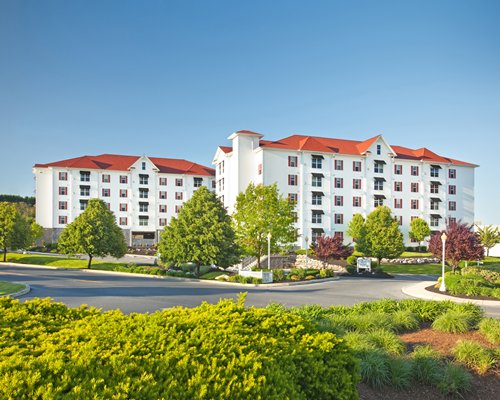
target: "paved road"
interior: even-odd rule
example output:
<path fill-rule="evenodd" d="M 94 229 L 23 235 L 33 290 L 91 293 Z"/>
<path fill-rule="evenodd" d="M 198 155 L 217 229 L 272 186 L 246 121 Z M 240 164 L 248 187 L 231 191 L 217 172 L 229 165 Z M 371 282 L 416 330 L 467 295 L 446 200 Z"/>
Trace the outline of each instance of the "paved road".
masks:
<path fill-rule="evenodd" d="M 107 310 L 120 308 L 124 313 L 137 312 L 153 312 L 160 309 L 179 305 L 193 307 L 204 301 L 215 303 L 221 298 L 236 298 L 240 292 L 248 292 L 246 305 L 264 306 L 272 302 L 280 303 L 290 307 L 305 304 L 319 304 L 325 306 L 336 304 L 350 305 L 363 301 L 370 301 L 386 297 L 398 299 L 410 298 L 401 292 L 402 288 L 418 281 L 429 280 L 429 276 L 399 276 L 394 279 L 376 279 L 342 278 L 340 280 L 313 284 L 267 288 L 263 287 L 237 287 L 205 282 L 182 281 L 177 279 L 156 279 L 130 275 L 125 276 L 81 270 L 57 270 L 42 268 L 14 266 L 7 264 L 0 264 L 0 280 L 4 281 L 29 283 L 32 291 L 22 299 L 30 299 L 38 297 L 49 297 L 73 307 L 86 304 Z"/>

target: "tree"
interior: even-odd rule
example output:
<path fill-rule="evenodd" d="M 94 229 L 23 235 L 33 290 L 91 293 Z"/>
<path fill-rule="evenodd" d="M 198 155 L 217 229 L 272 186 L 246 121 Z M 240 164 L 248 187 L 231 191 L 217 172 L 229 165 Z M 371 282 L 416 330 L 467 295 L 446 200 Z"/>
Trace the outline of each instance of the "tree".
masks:
<path fill-rule="evenodd" d="M 356 242 L 360 236 L 362 232 L 362 228 L 365 222 L 363 216 L 360 214 L 355 214 L 349 223 L 346 234 L 351 237 L 352 237 L 353 241 Z"/>
<path fill-rule="evenodd" d="M 489 250 L 495 246 L 495 245 L 500 243 L 500 232 L 498 228 L 491 225 L 487 225 L 482 227 L 476 225 L 477 233 L 482 244 L 486 249 L 486 255 L 489 256 Z"/>
<path fill-rule="evenodd" d="M 366 221 L 360 230 L 360 236 L 356 244 L 356 250 L 357 250 L 368 256 L 377 258 L 379 267 L 381 258 L 394 258 L 400 256 L 404 250 L 404 244 L 403 235 L 399 228 L 399 224 L 397 220 L 391 216 L 391 210 L 386 206 L 379 206 L 367 216 Z"/>
<path fill-rule="evenodd" d="M 326 236 L 322 236 L 318 237 L 314 246 L 314 251 L 317 257 L 325 263 L 330 259 L 344 259 L 348 257 L 353 253 L 353 249 L 351 247 L 343 245 L 343 240 L 339 235 L 335 235 L 332 237 Z"/>
<path fill-rule="evenodd" d="M 169 225 L 165 227 L 158 246 L 162 262 L 179 264 L 190 262 L 195 263 L 197 276 L 199 276 L 200 266 L 214 264 L 225 268 L 239 261 L 239 249 L 235 242 L 235 235 L 231 224 L 231 220 L 223 204 L 216 196 L 205 187 L 201 187 L 194 192 L 191 199 L 185 202 L 177 217 L 172 218 Z"/>
<path fill-rule="evenodd" d="M 465 260 L 478 260 L 484 258 L 484 248 L 480 242 L 479 235 L 473 232 L 471 225 L 459 222 L 449 223 L 446 230 L 447 239 L 445 245 L 445 260 L 452 268 L 453 273 L 457 269 L 460 261 Z M 431 236 L 429 243 L 429 251 L 436 257 L 442 257 L 442 232 L 438 232 Z"/>
<path fill-rule="evenodd" d="M 3 250 L 3 261 L 6 262 L 7 248 L 11 247 L 13 237 L 17 214 L 18 214 L 15 205 L 5 202 L 0 202 L 0 246 Z"/>
<path fill-rule="evenodd" d="M 103 257 L 109 255 L 118 258 L 125 256 L 127 248 L 122 230 L 117 226 L 114 214 L 108 209 L 106 203 L 99 199 L 90 199 L 86 210 L 82 213 L 62 231 L 58 243 L 58 249 L 61 253 L 70 255 L 81 254 L 88 254 L 88 269 L 91 265 L 93 257 Z"/>
<path fill-rule="evenodd" d="M 421 247 L 421 242 L 423 242 L 425 238 L 429 236 L 431 232 L 430 228 L 426 221 L 420 218 L 416 218 L 411 221 L 410 226 L 409 236 L 410 238 L 419 242 L 419 246 Z"/>
<path fill-rule="evenodd" d="M 237 241 L 245 254 L 257 257 L 257 264 L 260 269 L 260 260 L 267 248 L 268 242 L 267 236 L 271 232 L 271 251 L 278 251 L 281 246 L 285 246 L 293 243 L 296 239 L 296 230 L 293 225 L 295 219 L 293 214 L 294 208 L 294 204 L 281 196 L 278 191 L 276 183 L 269 186 L 259 185 L 255 186 L 252 182 L 244 192 L 239 194 L 236 200 L 235 212 L 233 218 Z"/>

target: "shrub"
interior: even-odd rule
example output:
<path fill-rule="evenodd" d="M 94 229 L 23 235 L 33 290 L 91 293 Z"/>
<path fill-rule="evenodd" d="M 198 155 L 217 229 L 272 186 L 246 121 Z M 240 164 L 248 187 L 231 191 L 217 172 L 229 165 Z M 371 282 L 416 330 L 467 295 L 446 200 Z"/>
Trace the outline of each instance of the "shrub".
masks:
<path fill-rule="evenodd" d="M 490 351 L 477 342 L 466 340 L 460 340 L 452 350 L 452 352 L 456 360 L 464 364 L 482 374 L 486 373 L 491 368 L 495 365 L 495 360 Z"/>
<path fill-rule="evenodd" d="M 373 387 L 379 389 L 390 384 L 391 382 L 391 375 L 390 358 L 385 353 L 378 351 L 373 351 L 365 353 L 361 357 L 361 362 L 360 366 L 361 376 L 361 381 Z"/>
<path fill-rule="evenodd" d="M 290 273 L 291 275 L 295 275 L 299 277 L 299 279 L 304 279 L 306 275 L 306 270 L 301 268 L 293 268 Z"/>
<path fill-rule="evenodd" d="M 472 381 L 472 377 L 470 373 L 461 366 L 453 363 L 447 363 L 441 375 L 441 378 L 437 384 L 439 390 L 446 395 L 452 395 L 461 396 L 462 393 L 467 392 L 471 390 Z"/>
<path fill-rule="evenodd" d="M 290 276 L 290 280 L 295 281 L 300 281 L 301 279 L 301 277 L 300 276 L 295 274 L 291 274 Z"/>
<path fill-rule="evenodd" d="M 500 272 L 497 272 L 489 269 L 477 267 L 468 266 L 461 269 L 461 275 L 478 275 L 482 277 L 489 282 L 495 285 L 500 285 Z"/>
<path fill-rule="evenodd" d="M 283 281 L 287 278 L 283 269 L 276 269 L 272 271 L 273 273 L 273 281 L 278 282 Z"/>
<path fill-rule="evenodd" d="M 262 284 L 262 279 L 260 278 L 252 277 L 251 283 L 256 284 Z"/>
<path fill-rule="evenodd" d="M 24 303 L 9 299 L 0 299 L 0 314 L 7 323 L 2 329 L 2 373 L 0 377 L 0 398 L 125 398 L 214 399 L 274 399 L 295 398 L 300 399 L 357 398 L 358 364 L 349 348 L 332 333 L 318 333 L 313 325 L 299 316 L 287 313 L 279 314 L 256 308 L 245 308 L 242 302 L 223 300 L 216 305 L 204 304 L 193 309 L 178 307 L 151 314 L 137 314 L 125 315 L 118 311 L 100 313 L 94 310 L 69 309 L 63 305 L 45 300 L 28 301 Z"/>
<path fill-rule="evenodd" d="M 357 257 L 353 255 L 352 255 L 348 257 L 347 258 L 346 260 L 348 265 L 355 266 L 357 265 Z"/>
<path fill-rule="evenodd" d="M 391 326 L 393 330 L 397 332 L 401 332 L 413 330 L 419 328 L 420 324 L 418 319 L 416 315 L 412 311 L 408 310 L 398 310 L 390 313 L 391 322 Z"/>
<path fill-rule="evenodd" d="M 303 279 L 308 280 L 312 280 L 316 279 L 316 276 L 312 275 L 308 275 Z"/>
<path fill-rule="evenodd" d="M 321 278 L 325 278 L 334 277 L 335 275 L 335 271 L 330 269 L 324 268 L 319 270 L 319 277 Z"/>
<path fill-rule="evenodd" d="M 418 382 L 434 385 L 439 381 L 442 367 L 438 354 L 429 346 L 417 346 L 413 351 L 411 355 L 412 361 L 412 370 L 413 376 Z"/>
<path fill-rule="evenodd" d="M 396 334 L 387 330 L 383 329 L 378 329 L 373 331 L 366 334 L 368 342 L 374 345 L 375 347 L 393 355 L 399 355 L 403 354 L 405 350 L 405 346 Z"/>
<path fill-rule="evenodd" d="M 392 358 L 389 363 L 390 367 L 391 377 L 391 385 L 398 389 L 403 389 L 409 387 L 411 383 L 412 365 L 410 361 L 404 358 Z"/>
<path fill-rule="evenodd" d="M 436 319 L 432 324 L 432 328 L 439 331 L 443 332 L 456 333 L 464 333 L 472 329 L 474 321 L 474 318 L 468 313 L 462 311 L 456 310 L 449 310 Z"/>
<path fill-rule="evenodd" d="M 479 329 L 482 334 L 486 337 L 489 342 L 496 345 L 500 345 L 500 320 L 495 319 L 491 318 L 484 318 L 479 324 Z"/>

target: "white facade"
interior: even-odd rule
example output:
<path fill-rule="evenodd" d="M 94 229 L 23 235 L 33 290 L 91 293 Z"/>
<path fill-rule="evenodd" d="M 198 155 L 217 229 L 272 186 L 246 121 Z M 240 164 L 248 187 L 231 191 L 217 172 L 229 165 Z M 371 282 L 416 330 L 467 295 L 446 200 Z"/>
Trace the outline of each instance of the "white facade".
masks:
<path fill-rule="evenodd" d="M 425 149 L 412 150 L 387 144 L 382 136 L 359 142 L 301 136 L 294 136 L 274 142 L 261 140 L 263 136 L 249 131 L 239 131 L 230 136 L 232 147 L 219 147 L 213 161 L 216 171 L 216 191 L 230 212 L 234 211 L 236 196 L 245 189 L 250 182 L 267 185 L 276 183 L 281 194 L 290 198 L 296 197 L 297 226 L 299 234 L 297 245 L 305 247 L 305 237 L 313 241 L 318 234 L 332 235 L 336 233 L 342 233 L 347 244 L 353 239 L 344 234 L 353 215 L 359 213 L 365 217 L 375 209 L 377 201 L 390 207 L 393 213 L 400 221 L 406 244 L 411 245 L 408 235 L 411 218 L 420 217 L 427 221 L 432 230 L 443 230 L 450 217 L 471 224 L 474 219 L 474 165 L 442 157 Z"/>
<path fill-rule="evenodd" d="M 105 156 L 88 157 L 47 164 L 36 164 L 33 169 L 36 181 L 36 221 L 49 232 L 47 239 L 56 240 L 61 230 L 83 212 L 90 198 L 99 198 L 106 202 L 109 208 L 115 215 L 117 223 L 123 230 L 129 245 L 153 244 L 159 240 L 159 233 L 178 212 L 183 203 L 190 198 L 198 187 L 205 186 L 212 190 L 214 183 L 214 173 L 212 169 L 182 160 L 160 159 L 150 159 L 146 156 L 138 157 L 103 155 Z M 129 165 L 117 170 L 121 165 Z"/>

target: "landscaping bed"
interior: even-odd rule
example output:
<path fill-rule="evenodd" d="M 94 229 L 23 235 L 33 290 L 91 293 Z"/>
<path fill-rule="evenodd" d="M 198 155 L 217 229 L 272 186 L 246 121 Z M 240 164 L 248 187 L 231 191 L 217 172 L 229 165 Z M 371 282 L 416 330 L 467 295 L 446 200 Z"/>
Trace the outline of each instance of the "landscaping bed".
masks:
<path fill-rule="evenodd" d="M 438 294 L 441 294 L 454 297 L 463 299 L 480 300 L 496 301 L 500 301 L 500 299 L 495 297 L 485 296 L 475 295 L 477 296 L 468 296 L 464 294 L 452 294 L 447 291 L 446 292 L 442 292 L 439 290 L 439 286 L 433 285 L 432 285 L 425 288 L 427 291 Z"/>

